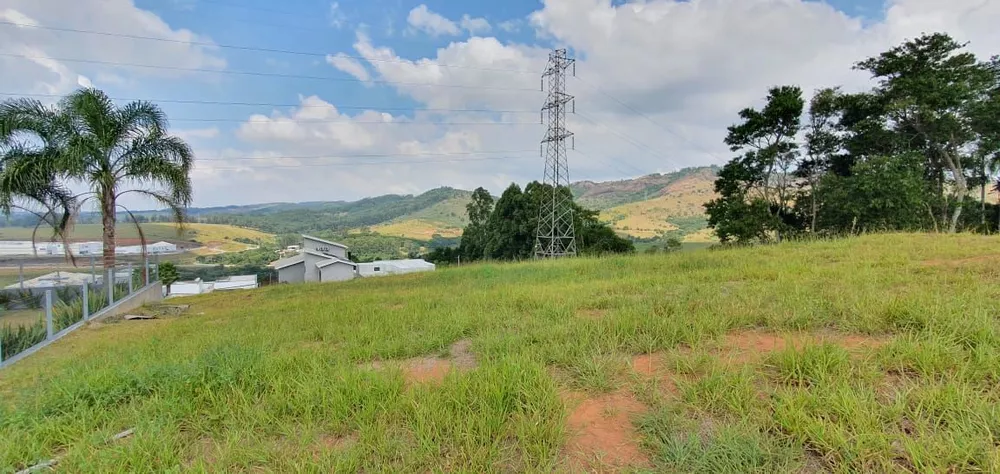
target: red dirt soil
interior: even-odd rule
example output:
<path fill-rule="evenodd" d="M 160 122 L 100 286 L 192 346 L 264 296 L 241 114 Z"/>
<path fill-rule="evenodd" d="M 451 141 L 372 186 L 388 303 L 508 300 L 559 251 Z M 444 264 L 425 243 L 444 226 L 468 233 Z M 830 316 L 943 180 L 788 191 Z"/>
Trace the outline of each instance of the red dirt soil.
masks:
<path fill-rule="evenodd" d="M 564 394 L 564 400 L 573 407 L 567 422 L 569 438 L 565 450 L 571 467 L 574 471 L 581 470 L 592 472 L 610 472 L 629 466 L 647 466 L 650 460 L 639 449 L 638 436 L 631 422 L 631 417 L 646 410 L 645 406 L 635 399 L 633 395 L 625 389 L 592 398 L 587 398 L 580 394 Z"/>
<path fill-rule="evenodd" d="M 677 388 L 674 381 L 674 375 L 664 368 L 664 357 L 662 353 L 637 355 L 632 358 L 631 364 L 632 370 L 642 377 L 648 379 L 656 379 L 660 384 L 659 388 L 664 392 L 669 393 L 677 393 Z"/>
<path fill-rule="evenodd" d="M 795 349 L 800 349 L 807 344 L 820 344 L 825 342 L 837 345 L 849 351 L 855 351 L 867 348 L 878 347 L 886 343 L 885 339 L 869 336 L 840 334 L 831 332 L 778 334 L 752 330 L 731 333 L 725 336 L 721 350 L 722 357 L 734 362 L 741 363 L 756 360 L 772 352 L 784 350 L 790 342 Z"/>
<path fill-rule="evenodd" d="M 449 349 L 449 357 L 445 358 L 425 357 L 417 357 L 399 361 L 407 383 L 440 383 L 452 370 L 465 371 L 470 370 L 477 365 L 474 353 L 471 352 L 471 341 L 464 339 L 453 343 Z M 382 369 L 386 363 L 374 362 L 369 367 L 376 369 Z"/>

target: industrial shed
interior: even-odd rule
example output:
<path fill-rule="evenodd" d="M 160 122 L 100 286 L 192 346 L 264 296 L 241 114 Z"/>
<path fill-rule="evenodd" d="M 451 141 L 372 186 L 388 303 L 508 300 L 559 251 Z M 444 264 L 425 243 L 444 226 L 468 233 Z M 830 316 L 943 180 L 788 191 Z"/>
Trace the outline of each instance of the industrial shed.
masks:
<path fill-rule="evenodd" d="M 419 272 L 433 271 L 437 268 L 434 264 L 421 259 L 405 259 L 401 260 L 383 260 L 358 264 L 358 272 L 360 276 L 365 277 L 412 273 Z"/>

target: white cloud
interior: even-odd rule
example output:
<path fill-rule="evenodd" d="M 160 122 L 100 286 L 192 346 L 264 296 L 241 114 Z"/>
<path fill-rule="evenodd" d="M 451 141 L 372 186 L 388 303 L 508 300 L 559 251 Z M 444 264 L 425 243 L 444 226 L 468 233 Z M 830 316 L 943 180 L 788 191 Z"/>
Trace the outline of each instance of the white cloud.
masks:
<path fill-rule="evenodd" d="M 437 13 L 430 11 L 426 5 L 422 4 L 410 10 L 407 19 L 408 24 L 416 30 L 425 32 L 433 36 L 458 36 L 463 30 L 474 35 L 489 32 L 491 28 L 490 23 L 484 18 L 474 18 L 466 13 L 457 23 Z"/>
<path fill-rule="evenodd" d="M 94 31 L 108 31 L 123 34 L 167 39 L 181 43 L 130 41 L 112 37 L 79 33 L 56 32 L 27 26 L 19 28 L 0 28 L 0 41 L 8 51 L 28 57 L 6 57 L 0 60 L 7 90 L 30 93 L 63 94 L 80 85 L 79 76 L 92 77 L 113 76 L 124 77 L 141 76 L 178 77 L 185 74 L 174 71 L 69 62 L 57 58 L 73 58 L 121 63 L 154 64 L 181 68 L 222 69 L 227 65 L 211 46 L 196 46 L 182 42 L 212 43 L 210 39 L 184 29 L 175 29 L 151 12 L 137 8 L 131 0 L 83 0 L 60 3 L 59 8 L 51 8 L 32 0 L 7 0 L 0 14 L 3 19 L 25 25 L 56 25 L 60 27 Z"/>
<path fill-rule="evenodd" d="M 370 75 L 365 67 L 359 62 L 343 53 L 338 53 L 335 55 L 326 55 L 326 61 L 337 69 L 349 74 L 354 77 L 362 81 L 370 81 Z"/>
<path fill-rule="evenodd" d="M 491 27 L 488 21 L 483 18 L 472 18 L 467 14 L 462 17 L 459 25 L 465 30 L 472 34 L 477 34 L 489 32 Z"/>
<path fill-rule="evenodd" d="M 408 24 L 418 30 L 423 31 L 434 36 L 447 35 L 457 35 L 460 31 L 459 27 L 452 21 L 436 13 L 430 11 L 426 5 L 422 4 L 410 11 L 407 18 Z"/>

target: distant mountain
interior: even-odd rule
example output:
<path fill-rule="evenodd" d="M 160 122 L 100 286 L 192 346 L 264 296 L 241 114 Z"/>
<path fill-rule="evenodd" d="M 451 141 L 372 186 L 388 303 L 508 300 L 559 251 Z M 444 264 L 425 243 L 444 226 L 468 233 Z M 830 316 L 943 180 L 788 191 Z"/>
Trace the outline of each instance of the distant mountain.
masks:
<path fill-rule="evenodd" d="M 673 173 L 647 175 L 642 177 L 617 181 L 600 182 L 584 181 L 573 183 L 570 187 L 577 203 L 586 208 L 604 210 L 625 204 L 643 201 L 660 196 L 667 192 L 671 185 L 682 180 L 693 182 L 706 181 L 710 183 L 715 180 L 719 167 L 708 167 L 686 168 Z M 678 188 L 674 188 L 673 192 L 684 192 Z"/>
<path fill-rule="evenodd" d="M 467 223 L 466 206 L 471 201 L 471 191 L 442 187 L 417 195 L 385 195 L 353 201 L 322 201 L 298 203 L 273 203 L 188 209 L 188 215 L 196 222 L 226 224 L 252 228 L 275 234 L 298 233 L 359 233 L 368 231 L 385 235 L 427 241 L 437 236 L 448 238 L 458 237 Z M 711 238 L 704 232 L 705 220 L 703 204 L 714 196 L 713 186 L 718 167 L 685 168 L 675 173 L 653 174 L 631 179 L 603 182 L 581 181 L 570 185 L 576 201 L 585 208 L 600 210 L 602 218 L 611 223 L 618 232 L 637 238 L 652 238 L 668 233 L 691 239 Z M 138 213 L 150 219 L 166 218 L 169 214 L 164 211 L 143 211 Z"/>

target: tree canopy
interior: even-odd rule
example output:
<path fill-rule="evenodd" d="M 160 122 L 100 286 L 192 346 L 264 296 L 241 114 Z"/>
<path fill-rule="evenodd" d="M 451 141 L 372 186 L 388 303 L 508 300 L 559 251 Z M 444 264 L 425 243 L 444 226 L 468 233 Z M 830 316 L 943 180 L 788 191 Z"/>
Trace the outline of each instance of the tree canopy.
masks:
<path fill-rule="evenodd" d="M 984 229 L 987 206 L 985 192 L 1000 164 L 1000 61 L 996 56 L 985 62 L 966 50 L 966 46 L 945 34 L 935 33 L 916 38 L 856 64 L 854 69 L 870 73 L 875 85 L 869 92 L 847 93 L 836 87 L 815 91 L 806 110 L 802 90 L 795 86 L 772 87 L 760 111 L 749 107 L 739 112 L 740 121 L 729 128 L 725 143 L 738 153 L 722 170 L 714 186 L 720 197 L 706 204 L 710 224 L 723 242 L 747 243 L 777 241 L 788 235 L 851 233 L 888 230 L 938 230 Z M 971 186 L 980 186 L 980 204 L 970 199 Z"/>

